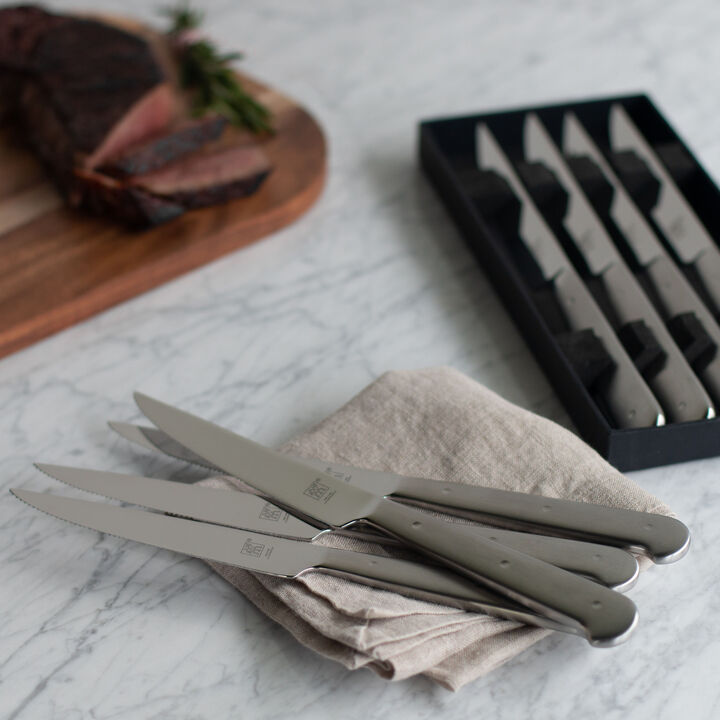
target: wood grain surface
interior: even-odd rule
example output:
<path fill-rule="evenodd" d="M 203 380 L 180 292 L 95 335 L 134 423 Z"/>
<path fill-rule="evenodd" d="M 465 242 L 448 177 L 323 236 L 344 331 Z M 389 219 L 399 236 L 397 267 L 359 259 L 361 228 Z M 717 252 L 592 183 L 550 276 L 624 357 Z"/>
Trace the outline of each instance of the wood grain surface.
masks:
<path fill-rule="evenodd" d="M 322 129 L 308 112 L 288 98 L 249 77 L 240 75 L 245 87 L 273 111 L 276 134 L 260 141 L 275 169 L 256 194 L 216 207 L 191 211 L 173 221 L 145 231 L 131 231 L 111 221 L 67 209 L 39 165 L 8 131 L 0 128 L 0 334 L 0 357 L 8 354 L 230 252 L 262 238 L 294 221 L 314 203 L 323 188 L 326 168 L 326 145 Z"/>

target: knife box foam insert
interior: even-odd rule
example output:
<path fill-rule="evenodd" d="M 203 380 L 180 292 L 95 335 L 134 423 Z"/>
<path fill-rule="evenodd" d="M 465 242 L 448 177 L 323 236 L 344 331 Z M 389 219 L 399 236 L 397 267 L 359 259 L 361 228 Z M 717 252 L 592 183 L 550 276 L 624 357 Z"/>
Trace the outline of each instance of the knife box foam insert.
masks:
<path fill-rule="evenodd" d="M 523 161 L 522 128 L 528 113 L 535 112 L 559 146 L 565 113 L 572 110 L 597 144 L 604 150 L 620 180 L 648 221 L 661 186 L 640 157 L 631 152 L 609 153 L 608 128 L 610 106 L 620 103 L 660 158 L 691 207 L 717 243 L 720 238 L 720 191 L 687 147 L 648 97 L 639 94 L 424 121 L 419 124 L 419 154 L 422 167 L 563 403 L 581 436 L 618 469 L 627 471 L 720 455 L 720 418 L 672 423 L 663 426 L 625 429 L 616 427 L 600 393 L 615 364 L 591 329 L 571 332 L 549 282 L 544 279 L 533 257 L 517 234 L 521 204 L 501 177 L 478 169 L 476 164 L 475 131 L 478 123 L 486 123 L 512 162 L 524 184 L 641 373 L 647 379 L 664 364 L 664 350 L 642 321 L 620 325 L 600 283 L 592 276 L 561 224 L 569 198 L 547 167 Z M 589 158 L 569 158 L 571 169 L 636 278 L 657 309 L 661 310 L 656 293 L 613 223 L 608 221 L 613 190 Z M 671 334 L 693 369 L 699 373 L 719 350 L 692 312 L 669 317 L 660 312 Z M 671 251 L 671 256 L 714 316 L 720 319 L 720 308 L 715 307 L 693 268 L 683 265 Z M 720 397 L 713 397 L 716 409 L 720 414 Z"/>

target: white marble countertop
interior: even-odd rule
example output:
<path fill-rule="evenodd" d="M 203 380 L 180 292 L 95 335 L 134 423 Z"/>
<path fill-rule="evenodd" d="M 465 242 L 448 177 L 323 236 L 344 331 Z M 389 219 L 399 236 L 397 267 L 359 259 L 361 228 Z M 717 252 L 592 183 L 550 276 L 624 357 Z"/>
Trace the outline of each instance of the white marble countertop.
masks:
<path fill-rule="evenodd" d="M 719 96 L 716 70 L 720 65 L 720 6 L 713 0 L 680 3 L 628 0 L 624 3 L 522 2 L 315 2 L 214 0 L 207 3 L 207 29 L 226 47 L 246 50 L 244 68 L 302 100 L 325 125 L 331 146 L 329 181 L 322 200 L 302 221 L 256 246 L 242 250 L 0 362 L 0 716 L 4 718 L 366 718 L 569 718 L 703 720 L 720 717 L 720 666 L 718 528 L 720 458 L 634 473 L 632 478 L 672 506 L 694 531 L 694 548 L 682 564 L 650 570 L 631 594 L 641 608 L 642 622 L 632 641 L 614 650 L 593 650 L 574 638 L 555 636 L 455 695 L 421 679 L 389 684 L 366 671 L 349 672 L 301 647 L 200 562 L 70 526 L 21 506 L 7 491 L 12 486 L 47 489 L 53 484 L 30 466 L 36 459 L 171 477 L 190 473 L 174 463 L 133 452 L 104 426 L 107 419 L 138 419 L 130 393 L 140 388 L 273 445 L 314 424 L 385 370 L 443 364 L 455 366 L 522 406 L 567 423 L 561 406 L 416 165 L 416 123 L 421 118 L 647 89 L 715 177 L 720 177 Z M 92 6 L 152 18 L 145 1 L 101 0 Z"/>

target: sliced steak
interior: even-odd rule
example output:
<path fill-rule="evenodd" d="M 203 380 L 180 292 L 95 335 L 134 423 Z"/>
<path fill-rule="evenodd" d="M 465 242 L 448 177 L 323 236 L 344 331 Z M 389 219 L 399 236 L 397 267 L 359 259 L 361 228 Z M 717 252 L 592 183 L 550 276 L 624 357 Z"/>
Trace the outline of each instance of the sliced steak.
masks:
<path fill-rule="evenodd" d="M 69 204 L 137 226 L 153 225 L 175 217 L 188 209 L 219 203 L 254 192 L 271 170 L 263 151 L 248 142 L 247 134 L 234 131 L 223 132 L 227 121 L 215 115 L 198 120 L 190 117 L 187 99 L 179 88 L 174 57 L 166 37 L 145 29 L 127 30 L 93 19 L 55 15 L 31 6 L 0 9 L 0 96 L 32 148 L 49 169 Z"/>
<path fill-rule="evenodd" d="M 255 191 L 270 173 L 271 167 L 266 155 L 258 146 L 246 144 L 229 145 L 225 141 L 208 146 L 158 171 L 129 179 L 130 186 L 142 189 L 191 209 L 220 203 L 250 194 Z"/>
<path fill-rule="evenodd" d="M 218 138 L 227 125 L 227 121 L 222 116 L 209 116 L 198 119 L 182 120 L 176 123 L 170 128 L 137 144 L 129 146 L 121 153 L 111 158 L 107 164 L 101 167 L 102 171 L 112 176 L 123 177 L 134 175 L 142 175 L 159 169 L 198 149 L 203 145 Z"/>
<path fill-rule="evenodd" d="M 69 201 L 74 207 L 83 207 L 95 213 L 116 218 L 131 226 L 140 227 L 162 223 L 188 210 L 222 203 L 251 194 L 259 187 L 271 171 L 270 163 L 261 149 L 246 142 L 233 146 L 222 140 L 195 152 L 160 170 L 145 175 L 122 178 L 112 177 L 96 170 L 79 168 L 75 171 Z"/>
<path fill-rule="evenodd" d="M 95 171 L 80 168 L 75 171 L 75 182 L 69 197 L 70 204 L 75 207 L 81 207 L 95 214 L 116 219 L 129 226 L 140 228 L 163 223 L 175 218 L 186 212 L 184 207 L 170 200 L 154 196 L 141 189 L 131 187 L 122 181 Z"/>

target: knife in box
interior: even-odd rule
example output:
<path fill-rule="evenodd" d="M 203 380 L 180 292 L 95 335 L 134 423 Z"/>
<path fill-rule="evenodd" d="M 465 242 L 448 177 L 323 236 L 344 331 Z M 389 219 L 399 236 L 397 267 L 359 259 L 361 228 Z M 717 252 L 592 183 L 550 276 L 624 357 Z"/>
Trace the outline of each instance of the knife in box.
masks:
<path fill-rule="evenodd" d="M 671 318 L 684 313 L 693 313 L 715 344 L 720 348 L 720 328 L 708 309 L 666 251 L 659 239 L 614 172 L 600 150 L 573 112 L 565 115 L 563 130 L 563 150 L 566 155 L 587 156 L 593 161 L 613 189 L 610 211 L 611 218 L 622 232 L 639 265 L 643 267 L 655 288 L 666 315 Z M 720 399 L 720 353 L 716 353 L 715 357 L 699 372 L 701 378 L 716 400 Z"/>
<path fill-rule="evenodd" d="M 615 104 L 610 108 L 609 125 L 610 146 L 614 152 L 633 151 L 643 160 L 660 184 L 659 198 L 651 213 L 652 217 L 682 262 L 693 266 L 700 277 L 707 292 L 720 311 L 720 249 L 681 192 L 660 159 L 621 105 Z"/>
<path fill-rule="evenodd" d="M 659 315 L 625 263 L 564 158 L 537 115 L 529 113 L 525 121 L 524 135 L 525 155 L 528 160 L 541 162 L 552 170 L 568 195 L 568 208 L 563 224 L 586 263 L 591 274 L 601 279 L 621 324 L 642 319 L 667 355 L 665 364 L 648 382 L 672 421 L 679 422 L 707 419 L 715 416 L 714 405 L 669 333 Z"/>
<path fill-rule="evenodd" d="M 312 541 L 328 531 L 313 526 L 287 513 L 259 496 L 243 492 L 231 492 L 152 478 L 48 464 L 37 464 L 38 469 L 50 476 L 73 487 L 110 498 L 179 516 L 254 532 L 297 540 Z M 633 556 L 620 549 L 589 543 L 505 530 L 476 527 L 474 531 L 487 538 L 572 572 L 583 575 L 614 589 L 625 591 L 636 581 L 639 570 L 637 562 Z M 386 536 L 379 535 L 374 537 L 365 536 L 360 539 L 382 543 Z M 224 492 L 222 503 L 218 503 L 218 492 Z"/>
<path fill-rule="evenodd" d="M 143 511 L 14 488 L 12 493 L 19 499 L 38 510 L 71 523 L 122 538 L 212 561 L 278 577 L 295 578 L 312 571 L 319 571 L 411 597 L 471 611 L 480 612 L 567 633 L 577 634 L 577 629 L 542 616 L 476 585 L 465 578 L 451 571 L 404 560 L 323 546 Z"/>
<path fill-rule="evenodd" d="M 179 442 L 212 462 L 225 472 L 246 482 L 292 513 L 299 513 L 332 530 L 363 522 L 383 531 L 486 587 L 553 621 L 571 626 L 591 643 L 602 646 L 622 641 L 637 624 L 637 609 L 629 599 L 612 590 L 476 534 L 472 528 L 448 522 L 350 484 L 291 459 L 218 426 L 136 392 L 135 399 L 143 413 L 158 427 Z"/>
<path fill-rule="evenodd" d="M 403 476 L 387 472 L 368 470 L 321 460 L 289 456 L 298 461 L 329 473 L 349 484 L 355 484 L 381 496 L 387 496 L 497 526 L 514 528 L 630 549 L 648 555 L 655 563 L 669 563 L 681 559 L 689 548 L 690 535 L 686 526 L 677 519 L 661 515 L 508 491 L 469 485 L 447 484 L 432 480 Z M 141 427 L 127 423 L 111 422 L 110 426 L 123 437 L 150 450 L 158 450 L 173 457 L 222 474 L 222 470 L 174 440 L 157 428 Z"/>
<path fill-rule="evenodd" d="M 556 297 L 572 330 L 591 329 L 601 341 L 616 366 L 603 394 L 619 428 L 632 428 L 664 425 L 665 419 L 662 409 L 620 342 L 612 328 L 566 255 L 557 239 L 523 185 L 515 170 L 487 125 L 479 124 L 477 128 L 477 163 L 480 169 L 494 171 L 505 180 L 521 203 L 519 230 L 519 236 L 537 263 L 545 280 L 552 282 Z"/>

